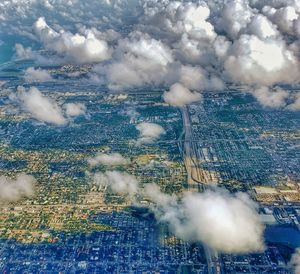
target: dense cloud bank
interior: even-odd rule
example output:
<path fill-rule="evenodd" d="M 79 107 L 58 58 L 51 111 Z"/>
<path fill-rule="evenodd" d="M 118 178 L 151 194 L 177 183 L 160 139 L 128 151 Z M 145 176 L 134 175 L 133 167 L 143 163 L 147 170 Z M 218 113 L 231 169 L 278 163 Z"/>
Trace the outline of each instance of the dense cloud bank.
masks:
<path fill-rule="evenodd" d="M 151 86 L 164 86 L 170 91 L 163 96 L 168 104 L 175 105 L 183 105 L 199 100 L 195 91 L 223 89 L 229 83 L 248 85 L 251 93 L 263 99 L 262 105 L 269 107 L 284 107 L 290 110 L 299 110 L 299 105 L 296 101 L 299 96 L 291 93 L 285 96 L 272 87 L 282 83 L 293 84 L 299 83 L 300 7 L 298 0 L 275 1 L 237 0 L 213 1 L 172 1 L 168 0 L 130 1 L 123 0 L 85 1 L 72 0 L 68 1 L 54 0 L 46 0 L 41 2 L 20 0 L 0 2 L 0 24 L 10 32 L 25 36 L 40 43 L 41 47 L 55 54 L 57 62 L 78 64 L 89 63 L 95 64 L 91 75 L 91 80 L 107 84 L 110 89 L 124 90 L 132 87 Z M 17 45 L 16 49 L 18 56 L 42 60 L 30 48 Z M 262 96 L 257 93 L 263 87 L 269 88 L 269 92 Z M 173 84 L 183 85 L 180 92 L 178 88 L 170 89 Z M 13 19 L 17 23 L 9 24 Z M 24 24 L 27 19 L 30 23 Z M 274 91 L 276 95 L 270 95 Z"/>

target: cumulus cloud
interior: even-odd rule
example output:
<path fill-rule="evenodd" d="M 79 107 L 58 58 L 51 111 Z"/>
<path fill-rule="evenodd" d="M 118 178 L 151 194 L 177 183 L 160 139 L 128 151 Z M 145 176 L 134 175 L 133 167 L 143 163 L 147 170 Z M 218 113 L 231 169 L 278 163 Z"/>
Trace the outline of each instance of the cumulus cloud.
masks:
<path fill-rule="evenodd" d="M 213 51 L 211 47 L 211 44 L 217 36 L 214 27 L 209 20 L 210 14 L 211 13 L 208 5 L 203 2 L 201 3 L 170 1 L 163 1 L 159 2 L 155 1 L 149 1 L 145 3 L 145 15 L 141 18 L 142 25 L 139 26 L 142 30 L 150 34 L 157 39 L 161 40 L 172 49 L 175 60 L 180 62 L 185 65 L 188 64 L 207 66 L 213 58 Z M 178 81 L 176 80 L 169 83 L 172 84 Z"/>
<path fill-rule="evenodd" d="M 119 153 L 113 153 L 109 154 L 103 153 L 98 153 L 95 157 L 87 159 L 90 166 L 104 165 L 107 166 L 117 166 L 128 165 L 130 162 L 130 160 L 124 157 Z"/>
<path fill-rule="evenodd" d="M 220 19 L 218 23 L 218 27 L 227 33 L 228 36 L 232 39 L 236 39 L 243 29 L 245 29 L 250 22 L 253 15 L 253 13 L 252 9 L 249 5 L 248 1 L 242 0 L 231 0 L 226 3 L 226 4 L 222 10 L 221 13 Z"/>
<path fill-rule="evenodd" d="M 279 34 L 275 25 L 274 25 L 269 21 L 267 17 L 261 14 L 259 14 L 254 16 L 249 24 L 248 29 L 250 33 L 255 35 L 261 39 L 267 39 L 265 38 L 275 37 L 279 35 Z"/>
<path fill-rule="evenodd" d="M 79 34 L 73 34 L 67 31 L 62 30 L 59 32 L 57 32 L 48 25 L 43 17 L 41 17 L 34 23 L 34 30 L 36 34 L 45 47 L 47 49 L 56 53 L 60 55 L 68 61 L 80 64 L 101 62 L 101 61 L 109 59 L 111 55 L 111 52 L 105 40 L 101 40 L 96 38 L 94 33 L 90 30 L 86 30 L 83 35 Z"/>
<path fill-rule="evenodd" d="M 33 59 L 35 56 L 31 48 L 30 47 L 26 48 L 24 48 L 22 44 L 17 43 L 15 46 L 15 49 L 17 57 L 23 59 Z"/>
<path fill-rule="evenodd" d="M 181 66 L 179 78 L 180 83 L 184 86 L 189 89 L 198 91 L 207 90 L 220 90 L 224 89 L 225 86 L 222 79 L 215 75 L 209 76 L 207 72 L 202 68 L 199 66 L 195 67 L 191 66 Z"/>
<path fill-rule="evenodd" d="M 107 171 L 104 173 L 98 172 L 93 175 L 93 183 L 96 185 L 104 187 L 108 187 L 114 192 L 120 194 L 126 194 L 131 196 L 135 195 L 138 191 L 138 182 L 135 176 L 129 174 L 125 172 L 113 171 Z"/>
<path fill-rule="evenodd" d="M 285 33 L 292 34 L 294 30 L 294 21 L 298 19 L 299 15 L 296 11 L 295 7 L 291 6 L 281 7 L 277 9 L 270 6 L 265 6 L 262 10 L 265 15 L 275 24 L 277 25 L 281 32 Z"/>
<path fill-rule="evenodd" d="M 300 92 L 298 92 L 292 96 L 290 97 L 292 97 L 294 101 L 287 106 L 287 109 L 293 111 L 299 111 L 300 109 Z"/>
<path fill-rule="evenodd" d="M 65 117 L 70 117 L 69 118 L 85 114 L 86 108 L 84 104 L 80 103 L 67 103 L 63 105 L 63 108 L 60 107 L 54 99 L 48 97 L 35 87 L 31 87 L 26 91 L 25 87 L 19 86 L 16 94 L 11 94 L 11 99 L 16 100 L 20 105 L 22 109 L 29 113 L 34 118 L 40 121 L 56 125 L 65 125 L 69 120 Z"/>
<path fill-rule="evenodd" d="M 252 94 L 262 106 L 272 108 L 279 108 L 291 111 L 296 111 L 300 110 L 300 92 L 294 92 L 287 90 L 283 90 L 282 88 L 278 87 L 271 88 L 264 86 L 254 90 L 251 92 Z"/>
<path fill-rule="evenodd" d="M 34 177 L 30 175 L 27 175 L 23 173 L 22 173 L 18 175 L 17 176 L 15 180 L 7 178 L 8 177 L 2 176 L 0 178 L 0 203 L 9 202 L 15 202 L 23 198 L 27 198 L 31 197 L 34 193 L 36 181 Z"/>
<path fill-rule="evenodd" d="M 211 11 L 205 3 L 180 2 L 178 1 L 163 1 L 159 2 L 155 1 L 150 1 L 145 3 L 145 15 L 142 19 L 143 23 L 142 29 L 148 32 L 156 35 L 162 39 L 167 39 L 170 41 L 174 41 L 184 34 L 197 39 L 213 40 L 216 35 L 213 25 L 208 20 Z"/>
<path fill-rule="evenodd" d="M 260 220 L 257 210 L 257 206 L 245 193 L 238 193 L 233 195 L 223 189 L 209 190 L 202 193 L 185 193 L 181 200 L 175 197 L 162 193 L 156 185 L 147 185 L 145 189 L 146 193 L 155 204 L 153 209 L 155 214 L 159 221 L 167 223 L 176 236 L 189 241 L 199 241 L 218 251 L 228 253 L 242 253 L 260 251 L 264 249 L 263 236 L 264 227 Z"/>
<path fill-rule="evenodd" d="M 80 103 L 67 103 L 62 107 L 64 107 L 66 115 L 69 117 L 73 117 L 81 115 L 84 115 L 86 112 L 86 106 L 84 104 Z"/>
<path fill-rule="evenodd" d="M 153 123 L 146 122 L 142 122 L 136 126 L 136 129 L 139 131 L 140 135 L 138 141 L 137 139 L 137 144 L 150 144 L 154 142 L 158 139 L 160 138 L 160 136 L 165 134 L 166 133 L 163 127 L 157 124 Z"/>
<path fill-rule="evenodd" d="M 55 101 L 49 98 L 44 95 L 36 88 L 32 87 L 27 91 L 22 87 L 18 87 L 17 98 L 24 110 L 30 113 L 32 117 L 40 121 L 41 121 L 57 125 L 63 125 L 66 123 L 66 119 L 64 117 L 61 109 Z"/>
<path fill-rule="evenodd" d="M 244 253 L 261 251 L 265 248 L 263 238 L 264 226 L 258 213 L 258 206 L 247 194 L 243 193 L 230 194 L 227 190 L 217 188 L 200 193 L 184 192 L 180 196 L 166 194 L 160 191 L 159 187 L 155 184 L 148 184 L 142 189 L 139 187 L 138 180 L 133 176 L 123 172 L 115 171 L 106 171 L 93 174 L 93 184 L 110 189 L 114 192 L 123 195 L 128 195 L 132 197 L 137 194 L 143 196 L 151 201 L 150 209 L 153 211 L 158 221 L 166 223 L 174 234 L 178 237 L 186 241 L 197 242 L 201 242 L 207 245 L 211 248 L 217 251 L 227 253 Z"/>
<path fill-rule="evenodd" d="M 208 3 L 199 3 L 168 1 L 163 2 L 151 1 L 144 4 L 144 13 L 137 27 L 142 31 L 130 33 L 128 38 L 120 40 L 112 63 L 108 67 L 98 66 L 98 72 L 104 73 L 105 77 L 111 88 L 126 88 L 147 85 L 170 85 L 180 83 L 188 89 L 197 91 L 206 90 L 219 90 L 224 88 L 224 81 L 242 84 L 272 86 L 279 83 L 296 83 L 299 78 L 299 63 L 296 43 L 292 46 L 288 40 L 283 36 L 276 20 L 272 20 L 269 14 L 263 11 L 263 6 L 258 10 L 255 3 L 244 0 L 228 1 L 226 5 L 219 10 L 213 11 L 219 13 L 220 20 L 209 20 L 211 12 Z M 289 15 L 295 26 L 298 17 Z M 161 56 L 168 56 L 167 60 Z"/>
<path fill-rule="evenodd" d="M 156 40 L 145 34 L 138 32 L 134 32 L 127 38 L 120 40 L 117 49 L 115 50 L 114 61 L 107 66 L 95 68 L 95 71 L 98 71 L 106 76 L 110 88 L 115 89 L 121 89 L 131 87 L 138 87 L 144 85 L 159 85 L 165 82 L 168 74 L 168 67 L 173 60 L 171 50 L 164 44 L 160 41 Z"/>
<path fill-rule="evenodd" d="M 256 89 L 253 93 L 254 96 L 262 106 L 274 108 L 284 107 L 286 104 L 286 99 L 290 96 L 289 92 L 278 88 L 273 91 L 271 90 L 267 87 L 263 87 Z"/>
<path fill-rule="evenodd" d="M 300 248 L 298 248 L 292 256 L 290 263 L 290 264 L 293 269 L 295 274 L 300 274 Z"/>
<path fill-rule="evenodd" d="M 50 74 L 47 70 L 45 70 L 38 68 L 36 69 L 32 67 L 30 67 L 25 70 L 24 78 L 26 82 L 45 82 L 53 80 L 53 79 Z"/>
<path fill-rule="evenodd" d="M 163 96 L 165 102 L 173 106 L 182 106 L 197 102 L 202 100 L 202 96 L 200 93 L 194 92 L 191 91 L 179 83 L 176 83 L 170 87 L 170 90 L 165 92 Z"/>
<path fill-rule="evenodd" d="M 231 50 L 231 54 L 227 58 L 224 65 L 226 72 L 235 82 L 240 83 L 254 85 L 273 85 L 277 83 L 288 83 L 297 81 L 299 76 L 299 65 L 295 55 L 286 46 L 282 40 L 269 39 L 271 40 L 262 40 L 255 36 L 251 35 L 242 35 L 239 39 L 235 41 Z"/>

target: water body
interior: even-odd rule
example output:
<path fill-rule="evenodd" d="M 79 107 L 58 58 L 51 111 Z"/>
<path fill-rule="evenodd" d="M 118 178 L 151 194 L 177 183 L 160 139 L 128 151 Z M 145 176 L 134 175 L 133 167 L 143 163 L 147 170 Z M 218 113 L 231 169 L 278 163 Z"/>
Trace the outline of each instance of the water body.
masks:
<path fill-rule="evenodd" d="M 35 45 L 25 37 L 17 37 L 12 35 L 8 35 L 0 32 L 0 64 L 7 62 L 11 60 L 15 53 L 15 44 L 18 43 L 22 44 L 25 47 L 29 47 L 35 48 Z"/>
<path fill-rule="evenodd" d="M 292 248 L 295 248 L 300 247 L 300 231 L 295 228 L 291 226 L 268 226 L 266 229 L 265 234 L 265 238 L 267 242 L 282 244 L 286 245 Z"/>

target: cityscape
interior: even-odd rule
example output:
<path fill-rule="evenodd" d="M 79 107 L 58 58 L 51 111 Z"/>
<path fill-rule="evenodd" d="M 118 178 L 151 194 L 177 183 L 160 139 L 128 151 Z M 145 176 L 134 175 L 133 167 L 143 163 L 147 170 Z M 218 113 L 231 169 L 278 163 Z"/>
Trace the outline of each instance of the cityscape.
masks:
<path fill-rule="evenodd" d="M 300 68 L 299 47 L 300 5 L 296 0 L 282 1 L 227 0 L 223 1 L 137 1 L 93 1 L 70 0 L 67 4 L 59 0 L 37 1 L 18 0 L 0 3 L 0 80 L 0 273 L 160 273 L 239 274 L 243 273 L 300 274 Z"/>

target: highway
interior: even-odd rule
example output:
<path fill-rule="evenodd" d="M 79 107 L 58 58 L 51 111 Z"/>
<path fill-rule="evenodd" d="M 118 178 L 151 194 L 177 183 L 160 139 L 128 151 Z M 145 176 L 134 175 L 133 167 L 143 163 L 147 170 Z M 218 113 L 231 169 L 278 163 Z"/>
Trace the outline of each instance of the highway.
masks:
<path fill-rule="evenodd" d="M 199 191 L 204 191 L 208 186 L 198 180 L 194 174 L 198 174 L 200 172 L 197 172 L 198 166 L 195 162 L 199 162 L 197 158 L 197 154 L 194 150 L 194 148 L 192 144 L 195 140 L 192 129 L 189 115 L 187 107 L 181 107 L 182 118 L 183 122 L 183 126 L 185 135 L 183 143 L 183 156 L 188 178 L 188 186 L 190 191 L 196 191 L 195 187 Z M 208 267 L 208 274 L 221 274 L 221 268 L 218 253 L 214 250 L 207 246 L 208 245 L 203 244 L 204 249 Z"/>
<path fill-rule="evenodd" d="M 198 166 L 195 162 L 196 157 L 196 153 L 193 151 L 193 147 L 192 143 L 194 139 L 188 111 L 186 107 L 182 107 L 181 109 L 183 122 L 184 133 L 183 150 L 183 154 L 185 166 L 187 171 L 188 181 L 189 190 L 191 191 L 195 190 L 200 191 L 198 190 L 203 190 L 204 185 L 196 178 L 199 173 L 197 170 Z"/>

